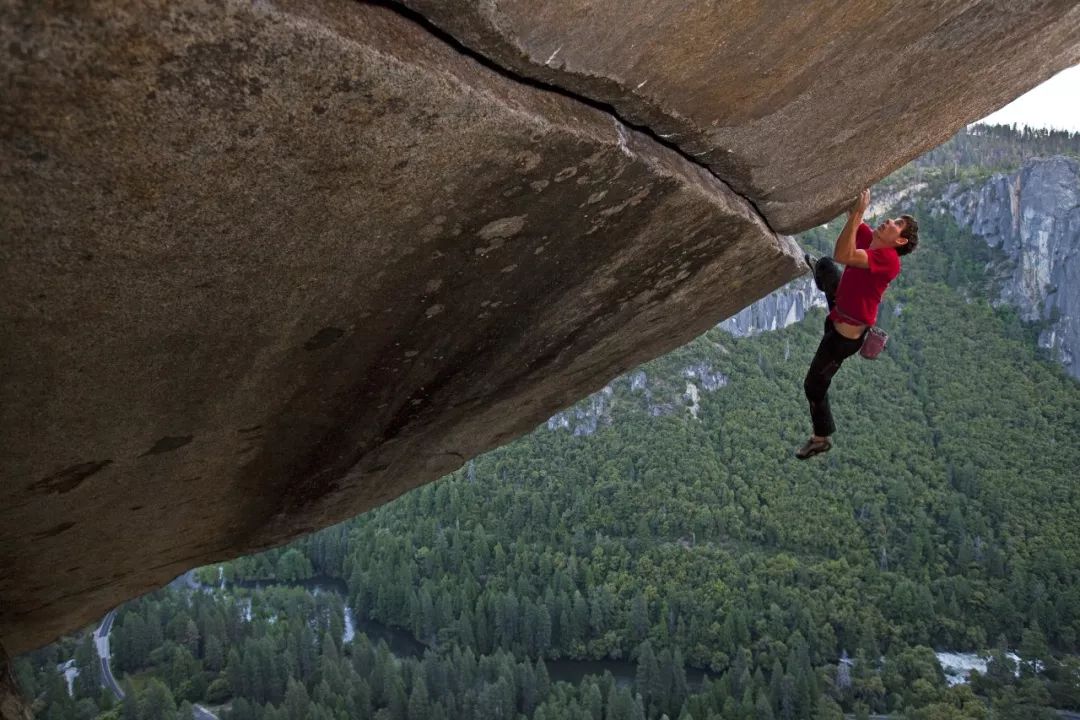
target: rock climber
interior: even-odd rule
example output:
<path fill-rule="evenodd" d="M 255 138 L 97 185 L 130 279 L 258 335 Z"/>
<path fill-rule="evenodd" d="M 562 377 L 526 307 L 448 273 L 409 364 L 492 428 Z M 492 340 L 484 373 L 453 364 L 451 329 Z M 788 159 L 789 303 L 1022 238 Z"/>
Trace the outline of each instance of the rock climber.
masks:
<path fill-rule="evenodd" d="M 825 257 L 815 261 L 806 255 L 817 286 L 826 295 L 829 311 L 824 324 L 824 333 L 804 381 L 805 394 L 809 402 L 813 428 L 812 436 L 796 453 L 796 458 L 805 459 L 832 449 L 831 437 L 835 429 L 827 395 L 833 377 L 846 359 L 860 350 L 867 332 L 876 322 L 879 304 L 886 289 L 901 271 L 900 257 L 914 251 L 918 244 L 918 224 L 911 214 L 885 220 L 873 230 L 862 220 L 869 202 L 869 189 L 862 191 L 848 212 L 847 221 L 836 242 L 832 258 Z M 837 263 L 845 266 L 842 273 Z"/>

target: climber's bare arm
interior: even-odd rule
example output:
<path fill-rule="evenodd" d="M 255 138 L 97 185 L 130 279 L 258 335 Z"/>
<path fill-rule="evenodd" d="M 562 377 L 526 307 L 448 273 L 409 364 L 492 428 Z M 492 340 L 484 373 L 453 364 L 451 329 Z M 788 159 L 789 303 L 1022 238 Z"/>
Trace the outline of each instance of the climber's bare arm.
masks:
<path fill-rule="evenodd" d="M 870 194 L 868 189 L 864 189 L 860 194 L 855 202 L 848 212 L 848 219 L 836 242 L 833 255 L 834 260 L 846 266 L 856 267 L 865 269 L 869 267 L 867 251 L 855 248 L 856 232 L 863 219 L 863 215 L 869 203 Z"/>

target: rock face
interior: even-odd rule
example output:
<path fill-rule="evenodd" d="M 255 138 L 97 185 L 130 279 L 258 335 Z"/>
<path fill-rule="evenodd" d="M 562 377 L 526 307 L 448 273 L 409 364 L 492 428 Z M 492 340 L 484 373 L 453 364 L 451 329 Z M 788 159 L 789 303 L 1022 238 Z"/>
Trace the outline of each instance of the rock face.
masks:
<path fill-rule="evenodd" d="M 331 0 L 52 3 L 5 0 L 0 5 L 3 98 L 0 118 L 0 469 L 0 641 L 13 655 L 40 645 L 197 565 L 265 548 L 369 509 L 531 429 L 619 373 L 687 341 L 804 271 L 797 247 L 768 226 L 797 228 L 969 119 L 1010 99 L 1077 56 L 1077 16 L 1070 3 L 1042 3 L 1003 31 L 992 4 L 969 2 L 906 21 L 906 45 L 923 49 L 886 62 L 847 40 L 741 6 L 691 5 L 688 20 L 721 13 L 683 44 L 694 52 L 648 54 L 653 82 L 663 113 L 625 110 L 635 122 L 708 120 L 710 147 L 660 142 L 675 125 L 630 129 L 563 75 L 569 92 L 551 92 L 498 69 L 504 57 L 482 62 L 390 6 Z M 861 112 L 825 133 L 838 111 L 832 88 L 893 88 L 913 75 L 922 80 L 917 102 L 900 113 Z M 848 28 L 888 27 L 884 5 L 848 2 L 830 5 Z M 634 41 L 616 21 L 609 44 L 587 35 L 567 37 L 564 62 Z M 559 43 L 568 26 L 541 2 L 536 15 Z M 656 47 L 671 46 L 673 30 L 653 26 Z M 743 36 L 707 36 L 721 25 L 745 28 Z M 717 77 L 705 55 L 732 65 Z M 639 29 L 641 19 L 628 12 L 619 19 Z"/>
<path fill-rule="evenodd" d="M 795 280 L 742 310 L 720 324 L 720 328 L 738 337 L 745 337 L 768 331 L 778 330 L 801 321 L 807 312 L 814 307 L 826 307 L 825 297 L 816 287 L 811 277 L 807 275 Z"/>
<path fill-rule="evenodd" d="M 387 8 L 347 2 L 135 4 L 119 13 L 113 3 L 81 3 L 60 13 L 32 1 L 4 6 L 0 35 L 7 56 L 0 168 L 5 205 L 0 286 L 3 488 L 0 504 L 0 636 L 13 654 L 41 644 L 198 564 L 270 546 L 374 507 L 528 430 L 623 370 L 687 341 L 800 272 L 796 245 L 772 233 L 751 205 L 703 169 L 587 104 L 510 80 L 470 59 Z"/>
<path fill-rule="evenodd" d="M 729 384 L 729 377 L 706 361 L 697 361 L 683 367 L 679 373 L 682 384 L 672 388 L 671 382 L 651 382 L 646 372 L 640 369 L 619 377 L 571 407 L 557 413 L 547 420 L 546 429 L 553 432 L 566 431 L 575 436 L 590 436 L 613 423 L 617 408 L 627 409 L 656 417 L 686 412 L 697 418 L 701 393 L 713 393 L 725 387 Z"/>
<path fill-rule="evenodd" d="M 897 3 L 884 0 L 792 3 L 787 0 L 732 0 L 688 3 L 684 0 L 402 0 L 467 45 L 513 71 L 608 104 L 627 120 L 644 125 L 706 166 L 751 200 L 777 231 L 794 233 L 835 216 L 858 191 L 951 136 L 954 129 L 981 118 L 1056 72 L 1080 61 L 1080 6 L 1072 0 L 1025 2 L 1022 11 L 998 0 L 966 0 L 950 3 Z"/>
<path fill-rule="evenodd" d="M 1047 322 L 1039 340 L 1073 377 L 1080 379 L 1080 162 L 1062 157 L 1028 160 L 1018 172 L 996 175 L 978 188 L 953 187 L 943 200 L 944 205 L 960 225 L 967 227 L 993 247 L 1001 248 L 1010 261 L 1010 272 L 1002 284 L 999 301 L 1016 306 L 1024 320 Z"/>
<path fill-rule="evenodd" d="M 31 710 L 21 696 L 7 656 L 2 645 L 0 645 L 0 717 L 4 720 L 30 720 L 33 716 Z"/>

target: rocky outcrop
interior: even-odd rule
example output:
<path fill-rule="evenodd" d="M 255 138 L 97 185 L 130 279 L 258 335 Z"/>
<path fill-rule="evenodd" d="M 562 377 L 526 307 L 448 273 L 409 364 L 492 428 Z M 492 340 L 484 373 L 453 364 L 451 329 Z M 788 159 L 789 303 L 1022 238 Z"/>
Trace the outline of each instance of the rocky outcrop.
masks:
<path fill-rule="evenodd" d="M 50 3 L 9 0 L 0 5 L 3 98 L 0 115 L 0 469 L 0 637 L 10 653 L 22 653 L 195 566 L 275 545 L 379 505 L 530 429 L 629 368 L 681 344 L 803 272 L 799 250 L 768 226 L 796 228 L 832 210 L 856 189 L 1077 58 L 1077 11 L 1068 3 L 1040 3 L 1005 29 L 990 2 L 904 13 L 903 52 L 885 56 L 865 30 L 895 27 L 884 4 L 846 3 L 787 21 L 772 6 L 696 4 L 602 17 L 607 38 L 580 34 L 547 3 L 533 4 L 551 63 L 603 59 L 633 70 L 636 89 L 659 88 L 649 110 L 593 94 L 562 72 L 557 91 L 524 81 L 496 50 L 482 60 L 391 5 L 329 0 Z M 918 79 L 912 101 L 898 110 L 892 89 Z M 632 62 L 617 49 L 651 49 Z M 837 26 L 858 29 L 858 36 L 828 34 Z M 447 13 L 414 4 L 442 23 Z"/>
<path fill-rule="evenodd" d="M 728 376 L 708 362 L 699 360 L 683 367 L 678 375 L 682 383 L 673 383 L 669 380 L 650 380 L 646 371 L 639 369 L 618 378 L 573 406 L 550 417 L 545 424 L 549 431 L 566 431 L 575 436 L 589 436 L 614 422 L 617 409 L 626 412 L 642 413 L 652 417 L 672 415 L 682 410 L 697 418 L 702 393 L 713 393 L 727 386 L 729 382 Z"/>
<path fill-rule="evenodd" d="M 4 720 L 31 720 L 33 715 L 29 706 L 22 697 L 16 682 L 9 660 L 2 645 L 0 645 L 0 717 Z"/>
<path fill-rule="evenodd" d="M 506 78 L 430 35 L 423 27 L 383 7 L 347 2 L 134 4 L 124 13 L 113 3 L 80 3 L 60 11 L 30 0 L 2 5 L 0 48 L 7 52 L 0 169 L 5 208 L 2 221 L 0 388 L 0 637 L 15 654 L 101 616 L 109 607 L 168 581 L 191 566 L 273 545 L 372 508 L 528 430 L 626 369 L 689 340 L 800 272 L 796 245 L 772 233 L 751 205 L 699 166 L 587 104 Z"/>
<path fill-rule="evenodd" d="M 683 373 L 684 377 L 699 383 L 706 392 L 714 392 L 728 385 L 729 377 L 708 363 L 704 362 L 699 362 L 683 368 Z"/>
<path fill-rule="evenodd" d="M 824 295 L 817 289 L 811 277 L 807 275 L 795 280 L 742 310 L 721 323 L 719 327 L 737 337 L 745 337 L 768 331 L 778 330 L 800 321 L 811 308 L 827 306 Z"/>
<path fill-rule="evenodd" d="M 586 436 L 594 434 L 602 424 L 611 424 L 611 401 L 614 391 L 612 385 L 606 385 L 599 391 L 593 394 L 573 407 L 555 414 L 547 420 L 546 425 L 549 430 L 566 430 L 577 436 Z"/>
<path fill-rule="evenodd" d="M 1058 71 L 1080 62 L 1080 5 L 1070 0 L 1025 2 L 1022 10 L 997 0 L 966 0 L 950 3 L 839 2 L 793 3 L 786 0 L 737 0 L 689 3 L 684 0 L 402 0 L 471 48 L 512 71 L 611 105 L 622 117 L 645 126 L 729 182 L 736 191 L 748 197 L 778 232 L 798 232 L 835 216 L 861 190 Z"/>
<path fill-rule="evenodd" d="M 1016 173 L 996 175 L 976 188 L 957 186 L 950 188 L 942 202 L 958 223 L 1003 252 L 1009 261 L 1009 268 L 1001 287 L 998 301 L 1016 306 L 1024 320 L 1046 323 L 1038 341 L 1073 377 L 1080 378 L 1080 163 L 1073 159 L 1054 157 L 1030 160 Z"/>

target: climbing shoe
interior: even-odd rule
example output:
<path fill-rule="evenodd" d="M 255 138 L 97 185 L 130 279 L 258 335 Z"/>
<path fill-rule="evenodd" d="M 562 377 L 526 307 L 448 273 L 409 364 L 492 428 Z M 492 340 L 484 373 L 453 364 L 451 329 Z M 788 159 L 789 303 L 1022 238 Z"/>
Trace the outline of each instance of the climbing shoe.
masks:
<path fill-rule="evenodd" d="M 795 455 L 798 459 L 803 460 L 807 459 L 815 455 L 829 451 L 832 447 L 831 442 L 828 438 L 817 440 L 811 438 L 806 444 L 796 451 Z"/>
<path fill-rule="evenodd" d="M 804 260 L 810 270 L 811 274 L 815 273 L 816 269 L 816 260 L 808 253 L 804 253 Z"/>

